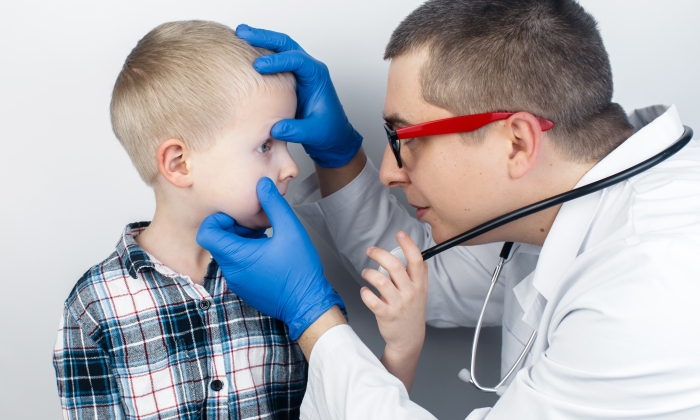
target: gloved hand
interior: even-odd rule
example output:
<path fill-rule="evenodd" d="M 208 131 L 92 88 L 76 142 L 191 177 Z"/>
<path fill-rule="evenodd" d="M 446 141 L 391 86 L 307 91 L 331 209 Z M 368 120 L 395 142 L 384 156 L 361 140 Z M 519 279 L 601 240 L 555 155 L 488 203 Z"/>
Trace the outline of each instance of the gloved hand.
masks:
<path fill-rule="evenodd" d="M 236 35 L 254 46 L 272 50 L 278 54 L 259 57 L 254 64 L 255 69 L 262 74 L 269 74 L 281 72 L 292 72 L 296 75 L 298 101 L 296 119 L 281 120 L 274 125 L 271 131 L 272 137 L 288 142 L 301 143 L 308 154 L 320 167 L 333 168 L 344 166 L 357 154 L 362 142 L 362 137 L 348 121 L 333 85 L 326 65 L 307 54 L 298 44 L 285 34 L 254 28 L 241 24 L 236 29 Z"/>
<path fill-rule="evenodd" d="M 235 220 L 231 218 L 233 220 L 233 224 L 225 228 L 226 232 L 232 233 L 238 236 L 252 239 L 267 238 L 266 229 L 252 229 L 238 224 Z"/>
<path fill-rule="evenodd" d="M 290 337 L 295 341 L 317 319 L 334 305 L 345 308 L 341 299 L 325 279 L 318 254 L 303 227 L 285 200 L 279 193 L 274 183 L 268 178 L 262 178 L 257 185 L 258 198 L 274 229 L 272 237 L 253 233 L 254 238 L 239 236 L 236 231 L 234 218 L 222 213 L 210 215 L 202 222 L 197 235 L 198 244 L 209 251 L 222 269 L 228 288 L 252 307 L 265 314 L 283 321 L 289 327 Z"/>

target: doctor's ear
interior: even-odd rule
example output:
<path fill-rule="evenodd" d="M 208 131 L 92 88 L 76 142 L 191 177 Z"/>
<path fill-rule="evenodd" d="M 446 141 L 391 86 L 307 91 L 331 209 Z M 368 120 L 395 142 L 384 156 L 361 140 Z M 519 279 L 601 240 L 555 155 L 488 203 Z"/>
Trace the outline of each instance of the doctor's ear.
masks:
<path fill-rule="evenodd" d="M 182 140 L 176 139 L 168 139 L 159 146 L 156 152 L 156 157 L 160 174 L 169 182 L 175 186 L 181 188 L 186 188 L 192 185 L 193 182 L 190 169 L 187 161 L 189 150 L 187 146 Z"/>
<path fill-rule="evenodd" d="M 525 112 L 519 112 L 514 114 L 505 121 L 505 126 L 506 134 L 509 138 L 508 149 L 508 169 L 510 177 L 514 179 L 518 179 L 524 176 L 535 164 L 541 150 L 541 145 L 543 134 L 539 120 L 532 114 Z"/>

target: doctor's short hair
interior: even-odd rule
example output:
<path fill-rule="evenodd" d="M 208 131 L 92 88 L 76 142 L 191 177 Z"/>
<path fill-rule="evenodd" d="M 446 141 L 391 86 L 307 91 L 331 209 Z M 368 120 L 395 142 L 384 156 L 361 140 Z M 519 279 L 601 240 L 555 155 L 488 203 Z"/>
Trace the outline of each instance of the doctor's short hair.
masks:
<path fill-rule="evenodd" d="M 428 48 L 428 58 L 420 74 L 422 94 L 427 102 L 459 115 L 501 111 L 525 111 L 555 122 L 551 135 L 553 143 L 566 159 L 578 162 L 596 162 L 608 154 L 632 134 L 633 130 L 622 108 L 612 101 L 613 87 L 611 66 L 594 18 L 574 0 L 429 0 L 410 14 L 394 31 L 386 48 L 384 58 L 391 59 L 404 54 Z M 476 142 L 483 141 L 488 126 L 466 137 Z"/>
<path fill-rule="evenodd" d="M 126 59 L 114 85 L 110 109 L 113 131 L 125 149 L 141 177 L 148 184 L 154 187 L 158 172 L 155 152 L 162 142 L 171 138 L 179 139 L 194 150 L 205 150 L 216 142 L 225 126 L 231 126 L 236 107 L 242 99 L 257 92 L 279 89 L 295 89 L 295 80 L 291 73 L 261 75 L 253 67 L 254 59 L 271 51 L 253 47 L 235 35 L 235 31 L 227 26 L 213 22 L 192 20 L 166 23 L 154 28 L 140 40 Z"/>

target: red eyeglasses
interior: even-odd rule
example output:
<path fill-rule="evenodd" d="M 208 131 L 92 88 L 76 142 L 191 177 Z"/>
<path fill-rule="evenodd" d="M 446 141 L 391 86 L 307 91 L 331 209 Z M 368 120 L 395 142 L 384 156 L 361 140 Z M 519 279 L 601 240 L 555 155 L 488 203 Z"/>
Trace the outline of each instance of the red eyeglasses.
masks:
<path fill-rule="evenodd" d="M 384 126 L 390 146 L 397 160 L 398 167 L 402 168 L 402 162 L 400 154 L 400 140 L 412 138 L 457 133 L 474 131 L 490 123 L 508 118 L 514 114 L 506 112 L 495 112 L 491 113 L 486 113 L 460 116 L 417 124 L 395 130 L 390 129 L 386 123 Z M 538 117 L 542 131 L 548 131 L 555 125 L 552 121 Z"/>

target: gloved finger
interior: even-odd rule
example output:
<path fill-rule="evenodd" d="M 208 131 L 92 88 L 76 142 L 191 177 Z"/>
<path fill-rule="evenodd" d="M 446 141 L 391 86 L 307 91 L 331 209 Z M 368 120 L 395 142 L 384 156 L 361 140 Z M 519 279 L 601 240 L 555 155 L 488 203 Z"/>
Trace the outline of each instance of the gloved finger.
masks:
<path fill-rule="evenodd" d="M 273 181 L 270 178 L 264 177 L 257 182 L 257 192 L 258 198 L 263 209 L 268 217 L 274 231 L 273 237 L 283 233 L 285 229 L 290 228 L 295 225 L 300 225 L 300 223 L 289 205 L 284 198 L 279 192 Z"/>
<path fill-rule="evenodd" d="M 361 298 L 365 305 L 377 316 L 382 316 L 386 311 L 388 305 L 385 303 L 378 297 L 367 287 L 362 287 L 360 291 Z"/>
<path fill-rule="evenodd" d="M 276 139 L 288 142 L 305 144 L 310 145 L 317 145 L 322 141 L 321 136 L 325 134 L 325 131 L 318 131 L 319 122 L 312 119 L 285 119 L 277 122 L 272 128 L 270 132 L 271 136 Z"/>
<path fill-rule="evenodd" d="M 277 54 L 261 56 L 255 60 L 254 67 L 260 74 L 268 74 L 284 72 L 293 72 L 297 78 L 297 82 L 302 85 L 311 84 L 321 77 L 327 77 L 327 69 L 324 64 L 314 59 L 304 52 L 295 50 L 281 52 Z"/>
<path fill-rule="evenodd" d="M 197 233 L 196 240 L 199 245 L 214 254 L 229 254 L 235 251 L 248 242 L 252 241 L 252 239 L 245 238 L 229 231 L 235 225 L 235 220 L 229 216 L 223 213 L 216 213 L 206 217 L 200 226 Z"/>
<path fill-rule="evenodd" d="M 240 24 L 236 29 L 236 35 L 255 47 L 264 48 L 275 52 L 279 52 L 295 50 L 303 51 L 299 44 L 292 40 L 288 35 L 281 33 L 263 29 L 254 28 L 244 24 Z"/>
<path fill-rule="evenodd" d="M 370 258 L 376 262 L 388 272 L 392 281 L 399 290 L 403 290 L 410 286 L 411 281 L 405 268 L 399 259 L 389 252 L 379 248 L 373 247 L 368 249 L 367 254 Z"/>
<path fill-rule="evenodd" d="M 386 303 L 391 304 L 391 302 L 395 302 L 400 299 L 399 291 L 388 277 L 373 269 L 367 268 L 362 271 L 361 276 L 377 289 L 381 296 L 381 300 Z"/>
<path fill-rule="evenodd" d="M 247 238 L 254 239 L 266 238 L 265 229 L 254 229 L 245 227 L 239 224 L 234 220 L 234 224 L 232 228 L 226 230 L 234 233 L 239 236 Z"/>
<path fill-rule="evenodd" d="M 406 268 L 409 278 L 412 282 L 422 284 L 423 280 L 427 277 L 427 265 L 424 261 L 421 252 L 410 237 L 404 231 L 399 231 L 396 236 L 398 242 L 407 261 L 407 265 Z"/>

